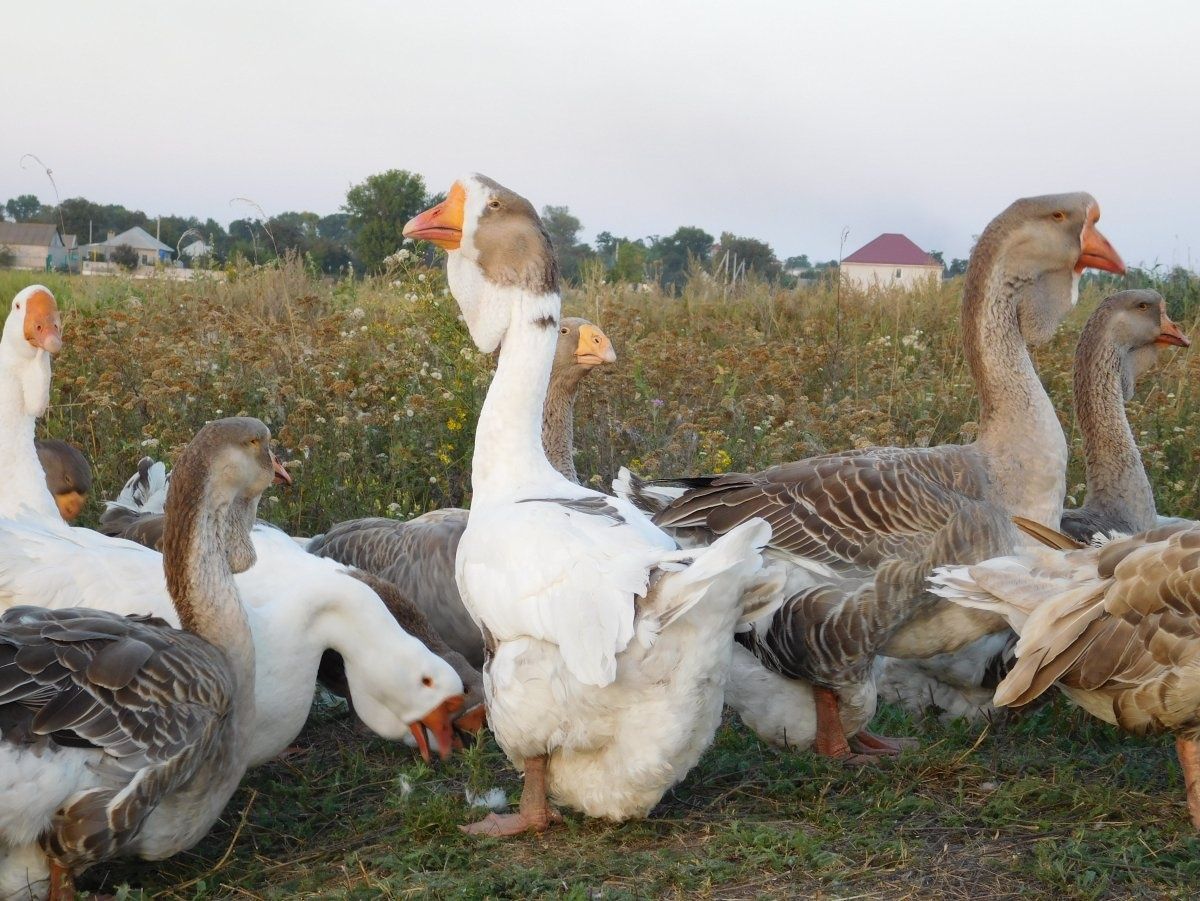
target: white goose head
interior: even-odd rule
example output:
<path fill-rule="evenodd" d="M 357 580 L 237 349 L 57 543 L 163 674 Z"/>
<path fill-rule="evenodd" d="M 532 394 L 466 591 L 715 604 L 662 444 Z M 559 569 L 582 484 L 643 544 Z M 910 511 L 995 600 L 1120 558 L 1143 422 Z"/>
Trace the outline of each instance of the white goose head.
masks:
<path fill-rule="evenodd" d="M 546 309 L 555 308 L 551 320 L 557 320 L 559 273 L 551 241 L 533 205 L 525 198 L 482 175 L 472 174 L 455 182 L 444 201 L 412 218 L 402 231 L 406 237 L 429 241 L 448 251 L 447 279 L 476 345 L 484 352 L 495 350 L 510 325 L 514 298 L 547 298 Z"/>
<path fill-rule="evenodd" d="M 60 352 L 62 345 L 61 321 L 54 295 L 43 285 L 31 285 L 19 292 L 14 298 L 0 340 L 6 352 L 18 359 L 33 359 L 41 352 L 52 354 Z"/>

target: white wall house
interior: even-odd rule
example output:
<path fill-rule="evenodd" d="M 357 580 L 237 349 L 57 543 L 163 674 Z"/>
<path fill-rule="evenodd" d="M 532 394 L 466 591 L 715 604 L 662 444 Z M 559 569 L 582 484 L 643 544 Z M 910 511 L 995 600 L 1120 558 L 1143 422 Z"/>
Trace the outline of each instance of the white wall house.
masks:
<path fill-rule="evenodd" d="M 173 249 L 152 236 L 139 226 L 135 226 L 119 234 L 110 234 L 105 241 L 84 245 L 81 249 L 86 260 L 96 256 L 107 261 L 119 246 L 128 245 L 137 253 L 139 267 L 154 267 L 158 262 L 169 263 L 173 253 Z"/>
<path fill-rule="evenodd" d="M 842 260 L 841 275 L 850 285 L 864 290 L 879 287 L 896 287 L 911 289 L 931 281 L 936 283 L 942 280 L 943 266 L 904 235 L 886 232 Z"/>
<path fill-rule="evenodd" d="M 0 247 L 7 247 L 14 255 L 13 268 L 21 269 L 44 270 L 51 268 L 57 268 L 66 263 L 66 249 L 57 226 L 52 224 L 0 222 Z"/>

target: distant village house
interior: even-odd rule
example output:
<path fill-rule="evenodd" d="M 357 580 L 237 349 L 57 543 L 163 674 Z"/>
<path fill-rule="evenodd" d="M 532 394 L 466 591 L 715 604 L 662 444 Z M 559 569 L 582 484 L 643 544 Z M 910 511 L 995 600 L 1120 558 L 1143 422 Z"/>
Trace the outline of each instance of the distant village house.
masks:
<path fill-rule="evenodd" d="M 152 267 L 159 263 L 169 264 L 173 253 L 172 248 L 160 241 L 137 225 L 119 234 L 110 233 L 105 241 L 84 245 L 82 251 L 85 259 L 108 260 L 119 247 L 130 246 L 137 254 L 139 267 Z"/>
<path fill-rule="evenodd" d="M 941 264 L 904 235 L 896 233 L 884 233 L 842 260 L 841 273 L 850 285 L 864 290 L 877 287 L 896 287 L 911 289 L 929 281 L 941 282 L 943 269 Z"/>
<path fill-rule="evenodd" d="M 57 226 L 51 224 L 20 222 L 0 222 L 0 247 L 8 249 L 14 256 L 12 268 L 38 270 L 76 268 L 78 261 L 78 247 L 75 235 L 62 236 Z"/>

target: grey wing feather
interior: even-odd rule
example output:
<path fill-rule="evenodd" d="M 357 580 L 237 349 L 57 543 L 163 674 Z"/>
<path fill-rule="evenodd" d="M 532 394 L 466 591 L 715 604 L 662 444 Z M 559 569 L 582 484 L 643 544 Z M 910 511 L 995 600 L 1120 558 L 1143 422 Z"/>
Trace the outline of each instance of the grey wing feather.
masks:
<path fill-rule="evenodd" d="M 139 826 L 165 796 L 188 783 L 203 765 L 220 765 L 224 724 L 232 711 L 233 686 L 225 654 L 192 634 L 169 628 L 161 619 L 77 608 L 58 610 L 15 606 L 0 616 L 0 724 L 4 741 L 54 747 L 90 747 L 102 750 L 120 777 L 113 788 L 91 789 L 68 799 L 40 840 L 47 852 L 71 867 L 81 867 L 120 852 L 136 838 Z"/>

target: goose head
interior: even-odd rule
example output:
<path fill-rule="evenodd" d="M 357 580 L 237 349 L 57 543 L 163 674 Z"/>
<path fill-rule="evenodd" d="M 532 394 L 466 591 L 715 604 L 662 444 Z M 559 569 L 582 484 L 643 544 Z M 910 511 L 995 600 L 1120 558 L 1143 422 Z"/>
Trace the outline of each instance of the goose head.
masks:
<path fill-rule="evenodd" d="M 1189 347 L 1191 341 L 1168 315 L 1165 300 L 1158 292 L 1146 288 L 1118 292 L 1105 299 L 1091 316 L 1079 338 L 1079 356 L 1084 359 L 1092 350 L 1109 347 L 1115 350 L 1121 366 L 1122 388 L 1126 402 L 1131 399 L 1137 379 L 1156 362 L 1160 348 L 1167 346 Z M 1077 369 L 1086 369 L 1087 363 L 1077 363 Z"/>
<path fill-rule="evenodd" d="M 54 295 L 43 285 L 31 285 L 16 294 L 5 322 L 1 341 L 5 351 L 15 354 L 18 359 L 32 359 L 40 353 L 54 354 L 60 352 L 62 344 L 61 320 Z"/>
<path fill-rule="evenodd" d="M 559 282 L 558 268 L 550 238 L 533 205 L 526 199 L 483 175 L 473 174 L 454 182 L 445 200 L 411 219 L 402 230 L 405 237 L 430 241 L 448 252 L 447 280 L 477 347 L 486 353 L 496 349 L 510 324 L 515 300 L 521 296 L 558 300 Z"/>
<path fill-rule="evenodd" d="M 73 522 L 81 513 L 92 486 L 92 472 L 87 460 L 79 450 L 68 443 L 55 439 L 45 439 L 36 442 L 37 455 L 45 473 L 46 483 L 65 522 Z"/>
<path fill-rule="evenodd" d="M 616 362 L 616 354 L 608 337 L 601 329 L 584 319 L 577 317 L 567 317 L 560 320 L 559 335 L 554 360 L 554 371 L 576 368 L 581 375 L 595 367 Z"/>
<path fill-rule="evenodd" d="M 231 571 L 236 574 L 246 571 L 254 564 L 256 557 L 251 538 L 260 496 L 275 481 L 291 484 L 291 478 L 270 450 L 270 430 L 260 420 L 250 417 L 231 417 L 210 422 L 200 429 L 183 452 L 173 472 L 172 485 L 166 504 L 166 530 L 164 536 L 164 555 L 168 556 L 170 544 L 186 539 L 194 527 L 196 516 L 204 509 L 213 510 L 218 522 L 218 534 Z"/>
<path fill-rule="evenodd" d="M 1126 270 L 1121 257 L 1097 227 L 1101 209 L 1094 197 L 1084 192 L 1026 197 L 1016 201 L 988 225 L 978 244 L 986 251 L 973 256 L 968 272 L 968 286 L 975 285 L 1000 269 L 1016 286 L 1017 312 L 1022 335 L 1029 345 L 1047 341 L 1078 298 L 1078 278 L 1087 267 L 1120 274 Z"/>

